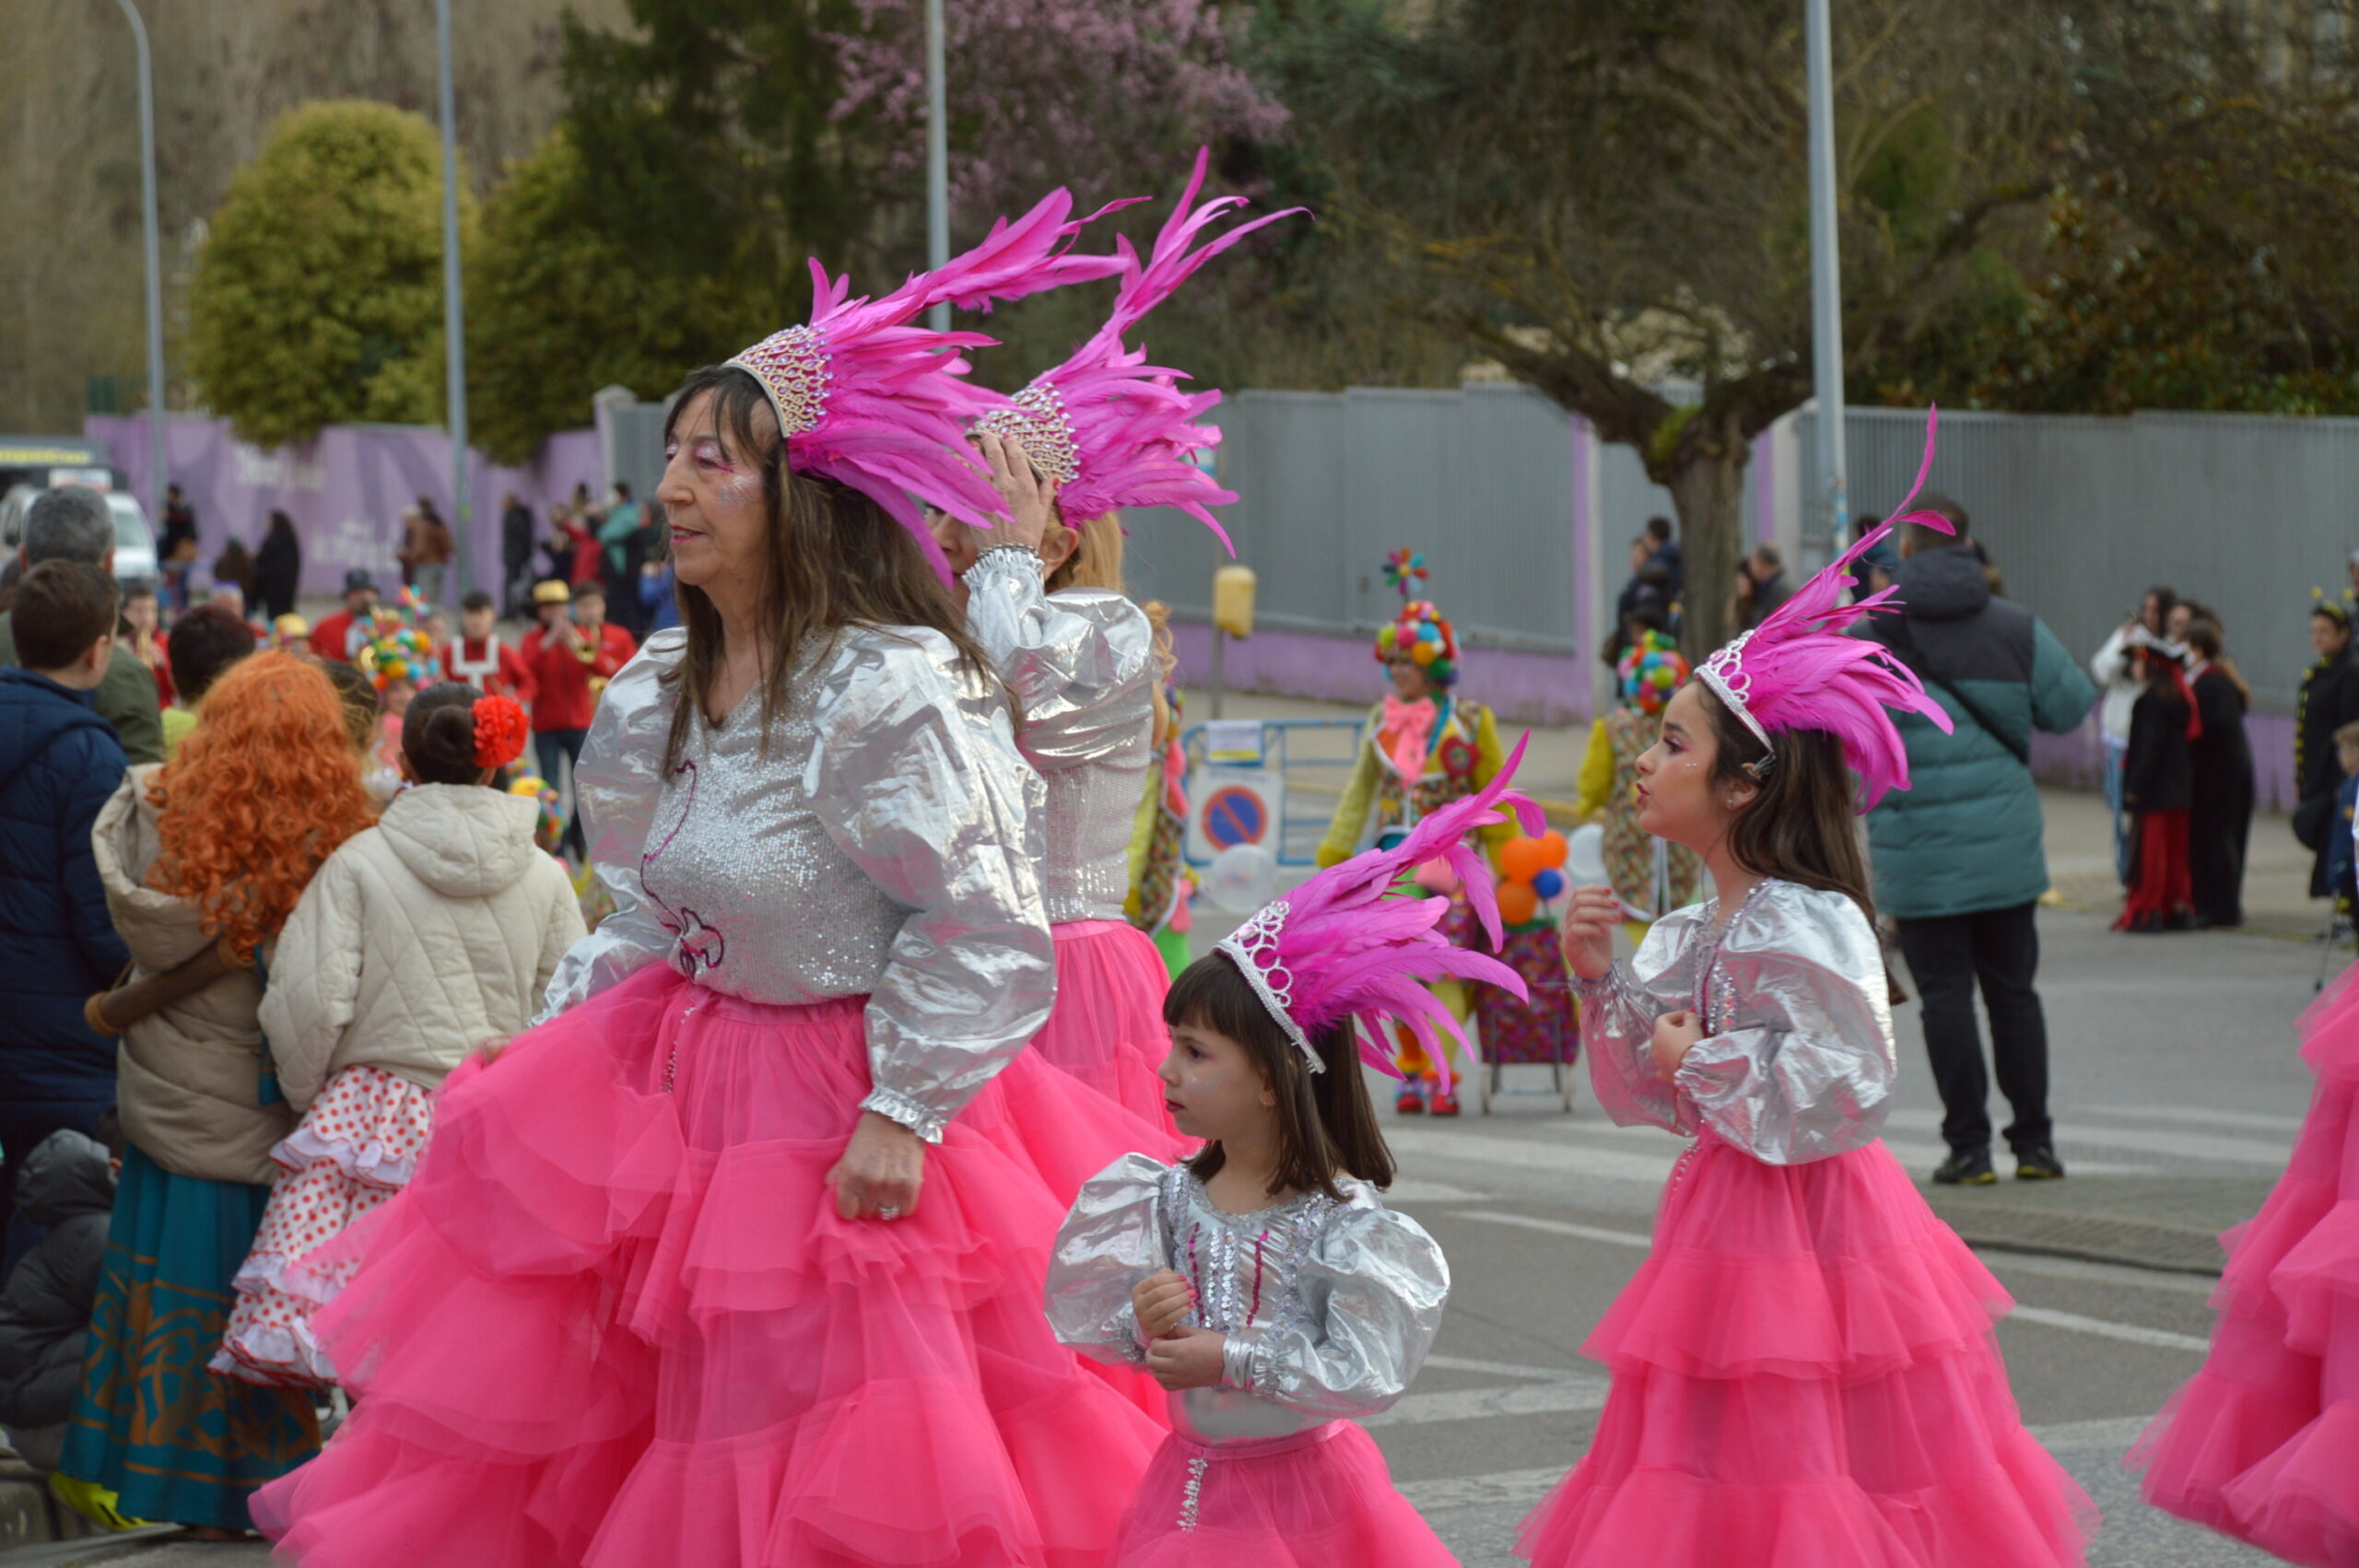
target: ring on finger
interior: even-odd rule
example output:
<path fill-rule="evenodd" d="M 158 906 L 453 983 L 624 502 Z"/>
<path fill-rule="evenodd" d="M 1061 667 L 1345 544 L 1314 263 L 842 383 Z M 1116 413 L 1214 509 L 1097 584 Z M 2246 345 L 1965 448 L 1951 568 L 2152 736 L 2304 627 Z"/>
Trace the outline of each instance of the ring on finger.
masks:
<path fill-rule="evenodd" d="M 901 1217 L 902 1210 L 898 1204 L 885 1204 L 880 1206 L 877 1212 L 879 1219 L 889 1222 Z"/>

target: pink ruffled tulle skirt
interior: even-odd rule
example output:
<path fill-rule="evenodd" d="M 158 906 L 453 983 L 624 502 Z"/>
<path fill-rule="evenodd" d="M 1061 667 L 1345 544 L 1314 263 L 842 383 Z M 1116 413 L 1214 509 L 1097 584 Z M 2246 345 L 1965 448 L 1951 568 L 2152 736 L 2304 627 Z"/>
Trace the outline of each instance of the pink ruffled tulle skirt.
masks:
<path fill-rule="evenodd" d="M 1063 1193 L 1123 1152 L 1133 1122 L 1042 1064 L 1020 1058 L 980 1092 L 928 1153 L 916 1211 L 895 1222 L 840 1220 L 827 1183 L 871 1087 L 859 1000 L 795 1009 L 738 1002 L 653 968 L 452 1075 L 438 1101 L 434 1141 L 413 1183 L 340 1241 L 364 1262 L 314 1327 L 359 1402 L 323 1456 L 257 1495 L 252 1514 L 287 1558 L 310 1565 L 466 1563 L 471 1568 L 642 1568 L 645 1564 L 1095 1568 L 1162 1433 L 1053 1340 L 1039 1305 Z"/>
<path fill-rule="evenodd" d="M 1058 992 L 1050 1016 L 1031 1043 L 1032 1051 L 1140 1118 L 1165 1130 L 1179 1147 L 1158 1072 L 1169 1044 L 1161 1009 L 1169 985 L 1168 972 L 1151 938 L 1122 920 L 1065 922 L 1052 927 Z"/>
<path fill-rule="evenodd" d="M 1133 1504 L 1106 1568 L 1455 1568 L 1457 1561 L 1393 1485 L 1383 1456 L 1368 1434 L 1354 1422 L 1337 1420 L 1289 1437 L 1208 1446 L 1175 1434 L 1159 1449 Z"/>
<path fill-rule="evenodd" d="M 252 1248 L 233 1283 L 237 1298 L 211 1370 L 263 1385 L 323 1388 L 336 1382 L 336 1372 L 318 1344 L 311 1320 L 348 1281 L 358 1260 L 327 1250 L 346 1228 L 391 1199 L 412 1177 L 433 1130 L 432 1092 L 384 1070 L 358 1064 L 336 1072 L 293 1133 L 272 1150 L 272 1159 L 288 1173 L 273 1188 Z"/>
<path fill-rule="evenodd" d="M 2155 1507 L 2239 1538 L 2293 1562 L 2325 1568 L 2359 1566 L 2359 968 L 2303 1020 L 2304 1055 L 2318 1081 L 2286 1172 L 2253 1220 L 2222 1235 L 2229 1258 L 2212 1302 L 2220 1316 L 2202 1370 L 2177 1392 L 2131 1450 L 2126 1463 L 2144 1469 L 2143 1494 Z"/>
<path fill-rule="evenodd" d="M 1542 1568 L 2028 1568 L 2080 1563 L 2097 1520 L 2090 1499 L 2022 1426 L 1991 1328 L 2013 1305 L 2004 1289 L 1928 1206 L 1883 1144 L 1789 1167 L 1767 1164 L 1708 1133 L 1682 1161 L 1662 1202 L 1652 1253 L 1583 1348 L 1612 1369 L 1614 1381 L 1590 1451 L 1524 1524 L 1516 1550 Z"/>

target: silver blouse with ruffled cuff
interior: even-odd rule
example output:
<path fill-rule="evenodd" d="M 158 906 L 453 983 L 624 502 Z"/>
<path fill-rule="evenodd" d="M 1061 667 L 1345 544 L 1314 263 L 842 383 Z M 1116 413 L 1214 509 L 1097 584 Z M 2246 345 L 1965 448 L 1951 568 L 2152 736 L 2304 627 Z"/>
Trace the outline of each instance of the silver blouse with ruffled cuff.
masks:
<path fill-rule="evenodd" d="M 1120 593 L 1093 588 L 1044 592 L 1042 562 L 1031 550 L 1003 546 L 986 550 L 962 578 L 968 592 L 968 626 L 1021 702 L 1024 716 L 1018 744 L 1046 782 L 1046 903 L 1051 923 L 1121 919 L 1130 887 L 1129 845 L 1152 752 L 1154 662 L 1152 626 L 1143 610 Z"/>
<path fill-rule="evenodd" d="M 576 1001 L 661 955 L 698 986 L 754 1002 L 796 1005 L 863 995 L 873 1093 L 862 1104 L 937 1141 L 949 1119 L 1011 1059 L 1048 1016 L 1055 989 L 1040 884 L 1041 785 L 1015 751 L 1005 696 L 983 678 L 961 672 L 949 640 L 923 628 L 849 629 L 823 662 L 797 673 L 785 711 L 765 731 L 758 685 L 719 726 L 695 722 L 681 761 L 644 806 L 646 781 L 660 765 L 673 692 L 618 674 L 599 714 L 615 744 L 648 744 L 648 761 L 629 763 L 585 745 L 584 770 L 619 797 L 601 832 L 600 874 L 633 895 L 632 919 L 611 946 L 559 971 Z M 634 711 L 640 703 L 661 704 L 663 718 Z M 628 849 L 627 822 L 646 824 Z M 636 879 L 616 866 L 625 853 Z"/>
<path fill-rule="evenodd" d="M 1896 1071 L 1887 979 L 1879 942 L 1858 905 L 1847 895 L 1770 880 L 1761 883 L 1716 935 L 1717 900 L 1682 909 L 1655 923 L 1627 971 L 1618 965 L 1597 981 L 1576 981 L 1584 1046 L 1598 1102 L 1616 1124 L 1655 1124 L 1689 1137 L 1706 1129 L 1771 1164 L 1790 1164 L 1829 1157 L 1872 1142 L 1888 1115 Z M 1650 1047 L 1657 1019 L 1683 1008 L 1699 1013 L 1704 1033 L 1668 1083 L 1656 1074 Z"/>
<path fill-rule="evenodd" d="M 1408 1389 L 1438 1334 L 1450 1280 L 1438 1245 L 1414 1221 L 1383 1207 L 1374 1188 L 1344 1177 L 1337 1181 L 1344 1201 L 1311 1193 L 1250 1214 L 1229 1214 L 1215 1208 L 1189 1169 L 1132 1153 L 1087 1182 L 1057 1236 L 1045 1291 L 1046 1314 L 1061 1341 L 1109 1365 L 1142 1366 L 1146 1357 L 1132 1305 L 1132 1292 L 1147 1276 L 1169 1268 L 1189 1279 L 1199 1305 L 1184 1322 L 1224 1334 L 1224 1375 L 1218 1387 L 1173 1392 L 1168 1400 L 1175 1431 L 1213 1445 L 1286 1436 L 1338 1418 L 1361 1418 L 1388 1409 Z"/>

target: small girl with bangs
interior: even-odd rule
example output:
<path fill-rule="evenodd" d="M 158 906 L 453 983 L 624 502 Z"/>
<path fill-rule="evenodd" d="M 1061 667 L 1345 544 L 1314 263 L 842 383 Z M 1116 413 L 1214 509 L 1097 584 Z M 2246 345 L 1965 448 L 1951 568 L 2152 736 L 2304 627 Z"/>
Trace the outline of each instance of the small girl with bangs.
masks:
<path fill-rule="evenodd" d="M 338 1379 L 311 1330 L 312 1316 L 339 1292 L 356 1265 L 327 1244 L 407 1184 L 432 1133 L 432 1093 L 472 1049 L 526 1026 L 562 954 L 586 930 L 564 866 L 536 847 L 539 803 L 499 788 L 499 772 L 522 755 L 528 725 L 518 703 L 454 683 L 430 686 L 409 702 L 401 734 L 402 790 L 372 827 L 357 834 L 323 864 L 283 929 L 260 1013 L 283 1094 L 303 1120 L 270 1154 L 283 1170 L 236 1286 L 237 1299 L 213 1370 L 264 1385 L 323 1388 Z"/>
<path fill-rule="evenodd" d="M 1087 1182 L 1057 1237 L 1045 1295 L 1060 1340 L 1097 1362 L 1146 1370 L 1168 1392 L 1171 1427 L 1127 1513 L 1107 1568 L 1225 1568 L 1230 1564 L 1429 1568 L 1456 1562 L 1391 1482 L 1382 1455 L 1356 1420 L 1386 1410 L 1404 1394 L 1434 1341 L 1450 1281 L 1444 1256 L 1424 1229 L 1378 1199 L 1395 1172 L 1359 1067 L 1392 1071 L 1381 1021 L 1399 1019 L 1432 1046 L 1455 1019 L 1419 982 L 1442 978 L 1486 981 L 1523 994 L 1521 978 L 1499 961 L 1450 945 L 1437 930 L 1451 901 L 1391 895 L 1403 872 L 1438 857 L 1453 862 L 1496 945 L 1501 934 L 1488 878 L 1474 874 L 1469 832 L 1496 823 L 1512 763 L 1481 793 L 1431 813 L 1397 848 L 1370 851 L 1323 872 L 1258 913 L 1177 978 L 1164 1003 L 1172 1046 L 1160 1071 L 1168 1107 L 1181 1133 L 1207 1141 L 1194 1158 L 1172 1166 L 1133 1153 Z M 1519 795 L 1503 797 L 1526 817 L 1537 817 Z"/>
<path fill-rule="evenodd" d="M 1907 782 L 1906 749 L 1889 708 L 1948 728 L 1942 709 L 1887 649 L 1844 629 L 1890 604 L 1889 591 L 1845 607 L 1851 566 L 1904 520 L 1947 530 L 1929 512 L 1882 524 L 1754 630 L 1707 661 L 1665 709 L 1661 739 L 1637 761 L 1639 826 L 1701 855 L 1719 895 L 1657 921 L 1626 970 L 1613 960 L 1621 901 L 1602 885 L 1578 889 L 1562 928 L 1597 1099 L 1617 1124 L 1653 1124 L 1694 1141 L 1673 1169 L 1647 1260 L 1582 1349 L 1613 1370 L 1612 1387 L 1590 1452 L 1522 1526 L 1517 1552 L 1545 1568 L 1644 1562 L 1664 1568 L 1891 1568 L 1970 1562 L 2016 1568 L 2081 1563 L 2096 1515 L 2085 1494 L 2023 1427 L 1991 1327 L 2013 1305 L 2003 1288 L 1935 1215 L 1879 1138 L 1895 1079 L 1889 994 L 1853 813 Z"/>

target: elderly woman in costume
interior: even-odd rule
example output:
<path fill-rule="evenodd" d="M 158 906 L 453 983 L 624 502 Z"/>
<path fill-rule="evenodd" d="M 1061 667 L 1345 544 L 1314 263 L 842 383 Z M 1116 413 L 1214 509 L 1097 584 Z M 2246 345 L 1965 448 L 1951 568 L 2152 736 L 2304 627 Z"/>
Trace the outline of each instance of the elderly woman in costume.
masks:
<path fill-rule="evenodd" d="M 360 1270 L 315 1327 L 362 1397 L 330 1451 L 256 1503 L 289 1559 L 388 1564 L 1087 1563 L 1102 1552 L 1159 1431 L 1055 1342 L 1039 1311 L 1047 1247 L 1062 1209 L 1053 1192 L 1123 1152 L 1109 1105 L 1022 1051 L 1050 1011 L 1051 948 L 1041 885 L 1041 787 L 1015 749 L 1013 704 L 943 585 L 912 496 L 980 526 L 999 503 L 964 431 L 1002 401 L 964 381 L 956 350 L 990 340 L 914 324 L 936 302 L 976 304 L 1111 270 L 1101 259 L 1060 256 L 1069 203 L 1061 192 L 962 258 L 874 301 L 818 272 L 813 318 L 687 380 L 672 404 L 662 486 L 683 618 L 612 682 L 584 752 L 584 791 L 617 912 L 559 966 L 549 1019 L 445 1085 L 433 1140 L 410 1186 L 376 1213 Z"/>
<path fill-rule="evenodd" d="M 207 1370 L 234 1300 L 230 1286 L 258 1230 L 277 1171 L 269 1153 L 294 1128 L 293 1113 L 277 1094 L 257 1017 L 269 951 L 320 864 L 372 820 L 334 689 L 317 665 L 275 650 L 250 656 L 225 673 L 205 696 L 205 720 L 167 764 L 135 768 L 94 825 L 93 848 L 113 920 L 135 961 L 129 985 L 93 1004 L 120 1034 L 119 1105 L 127 1142 L 80 1395 L 60 1469 L 67 1477 L 113 1491 L 128 1517 L 187 1524 L 216 1539 L 245 1531 L 250 1494 L 315 1452 L 319 1432 L 307 1395 L 255 1386 Z"/>
<path fill-rule="evenodd" d="M 1262 216 L 1191 251 L 1206 228 L 1243 198 L 1222 197 L 1196 206 L 1208 157 L 1200 151 L 1189 184 L 1144 266 L 1122 241 L 1123 281 L 1108 322 L 1070 357 L 1018 392 L 1011 408 L 985 416 L 978 434 L 1011 520 L 986 532 L 937 511 L 933 530 L 956 574 L 969 628 L 1023 705 L 1022 751 L 1047 784 L 1047 905 L 1056 947 L 1057 1004 L 1031 1049 L 1159 1128 L 1171 1126 L 1157 1070 L 1168 1045 L 1160 1012 L 1169 973 L 1151 937 L 1125 919 L 1132 834 L 1152 762 L 1160 676 L 1156 632 L 1146 614 L 1122 592 L 1122 508 L 1170 505 L 1227 539 L 1206 508 L 1233 501 L 1192 460 L 1218 440 L 1218 429 L 1192 422 L 1220 400 L 1218 391 L 1184 394 L 1172 384 L 1180 373 L 1147 364 L 1144 351 L 1125 350 L 1123 335 L 1208 260 L 1287 212 Z"/>

